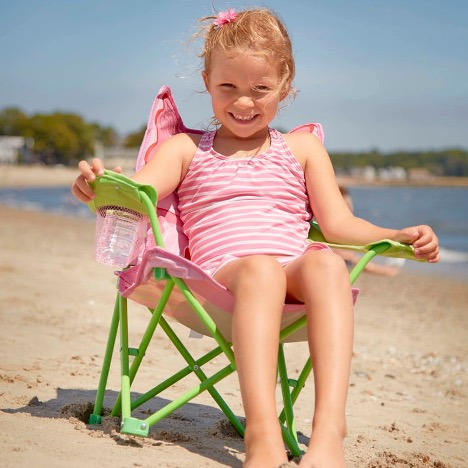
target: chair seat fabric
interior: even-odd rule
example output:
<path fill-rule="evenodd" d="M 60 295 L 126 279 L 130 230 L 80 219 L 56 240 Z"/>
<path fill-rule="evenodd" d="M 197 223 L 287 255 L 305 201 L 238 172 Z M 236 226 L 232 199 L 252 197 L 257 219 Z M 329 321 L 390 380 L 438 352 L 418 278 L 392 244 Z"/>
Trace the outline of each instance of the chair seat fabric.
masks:
<path fill-rule="evenodd" d="M 123 296 L 148 307 L 155 308 L 166 281 L 154 279 L 153 268 L 165 268 L 168 274 L 181 279 L 185 282 L 196 298 L 210 315 L 227 340 L 231 341 L 231 315 L 233 310 L 234 300 L 232 293 L 214 279 L 202 269 L 189 260 L 159 247 L 153 247 L 146 251 L 138 264 L 122 271 L 117 272 L 119 279 L 119 291 Z M 176 287 L 172 293 L 164 314 L 171 317 L 200 334 L 210 336 L 210 334 L 188 304 L 181 292 Z M 303 303 L 295 303 L 293 304 L 285 304 L 281 329 L 283 329 L 305 314 Z M 306 330 L 302 329 L 290 336 L 286 341 L 304 341 L 306 337 Z M 358 289 L 352 287 L 353 303 L 357 299 Z"/>

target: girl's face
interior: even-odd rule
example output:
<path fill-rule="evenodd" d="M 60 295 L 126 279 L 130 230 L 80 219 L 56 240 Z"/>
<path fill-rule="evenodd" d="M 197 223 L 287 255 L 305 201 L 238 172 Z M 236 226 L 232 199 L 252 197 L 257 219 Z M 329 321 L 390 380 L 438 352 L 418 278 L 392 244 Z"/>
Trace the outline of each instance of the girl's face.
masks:
<path fill-rule="evenodd" d="M 227 131 L 238 138 L 248 138 L 257 136 L 266 129 L 275 116 L 281 99 L 279 66 L 265 57 L 248 50 L 238 53 L 228 53 L 218 49 L 213 55 L 210 71 L 202 74 L 206 88 L 212 97 L 212 105 L 215 116 L 222 125 L 220 132 Z"/>

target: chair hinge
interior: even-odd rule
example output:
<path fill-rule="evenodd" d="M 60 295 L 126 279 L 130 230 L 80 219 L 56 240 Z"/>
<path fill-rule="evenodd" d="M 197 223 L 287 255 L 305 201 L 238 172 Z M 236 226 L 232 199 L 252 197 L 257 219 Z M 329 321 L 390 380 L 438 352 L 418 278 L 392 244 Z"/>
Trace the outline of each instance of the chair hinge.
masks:
<path fill-rule="evenodd" d="M 298 385 L 298 381 L 294 379 L 288 379 L 288 385 L 293 388 L 296 388 Z"/>

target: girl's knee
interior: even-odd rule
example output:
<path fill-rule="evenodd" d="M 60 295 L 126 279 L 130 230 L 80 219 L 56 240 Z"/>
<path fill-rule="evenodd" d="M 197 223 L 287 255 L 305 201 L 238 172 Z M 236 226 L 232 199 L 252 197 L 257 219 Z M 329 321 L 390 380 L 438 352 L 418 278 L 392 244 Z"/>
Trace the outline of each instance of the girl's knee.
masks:
<path fill-rule="evenodd" d="M 331 251 L 327 250 L 323 250 L 318 252 L 318 258 L 321 262 L 323 266 L 331 269 L 336 270 L 339 272 L 347 272 L 346 264 L 343 258 L 335 253 Z"/>
<path fill-rule="evenodd" d="M 307 303 L 310 300 L 319 296 L 321 292 L 330 291 L 330 287 L 337 293 L 342 292 L 351 291 L 351 287 L 349 275 L 346 265 L 342 258 L 330 251 L 323 250 L 321 251 L 314 251 L 307 253 L 302 257 L 287 267 L 288 292 L 288 296 L 296 300 Z"/>
<path fill-rule="evenodd" d="M 239 260 L 242 262 L 242 269 L 247 273 L 251 275 L 258 275 L 262 277 L 273 277 L 284 276 L 283 272 L 283 268 L 281 265 L 274 257 L 266 255 L 254 255 L 246 257 Z"/>
<path fill-rule="evenodd" d="M 239 261 L 236 271 L 239 280 L 243 280 L 243 282 L 255 286 L 264 285 L 270 288 L 286 288 L 286 279 L 284 270 L 280 263 L 273 257 L 265 255 L 254 255 L 237 260 Z"/>
<path fill-rule="evenodd" d="M 345 262 L 342 257 L 328 250 L 322 250 L 320 251 L 314 251 L 306 253 L 302 258 L 301 270 L 306 277 L 309 277 L 316 274 L 322 277 L 335 278 L 349 278 L 349 273 Z"/>

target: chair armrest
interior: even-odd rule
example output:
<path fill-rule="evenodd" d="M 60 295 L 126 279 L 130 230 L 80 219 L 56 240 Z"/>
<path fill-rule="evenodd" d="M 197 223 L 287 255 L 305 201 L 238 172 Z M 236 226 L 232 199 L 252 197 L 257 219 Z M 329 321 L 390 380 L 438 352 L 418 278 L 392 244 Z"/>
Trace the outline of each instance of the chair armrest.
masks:
<path fill-rule="evenodd" d="M 411 260 L 422 261 L 415 258 L 413 245 L 405 244 L 399 242 L 387 239 L 383 239 L 375 242 L 364 245 L 347 245 L 331 243 L 326 240 L 317 223 L 312 222 L 308 237 L 310 241 L 324 243 L 331 248 L 344 249 L 362 253 L 366 253 L 371 251 L 375 252 L 375 255 L 381 255 L 396 258 L 402 258 Z"/>
<path fill-rule="evenodd" d="M 88 204 L 89 209 L 94 212 L 101 207 L 106 206 L 114 206 L 123 207 L 143 214 L 148 217 L 153 233 L 155 244 L 164 248 L 164 242 L 156 213 L 156 208 L 158 197 L 155 188 L 150 185 L 140 184 L 121 174 L 109 170 L 105 170 L 103 175 L 96 177 L 96 180 L 90 184 L 96 195 Z"/>
<path fill-rule="evenodd" d="M 96 178 L 90 185 L 97 196 L 87 204 L 90 210 L 94 212 L 101 207 L 111 205 L 124 207 L 140 213 L 147 214 L 148 208 L 143 199 L 148 198 L 152 202 L 153 209 L 157 202 L 157 194 L 155 189 L 149 185 L 140 184 L 121 174 L 109 170 L 105 170 L 103 175 Z"/>

